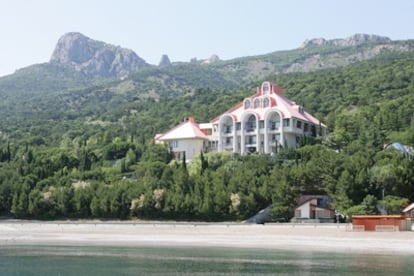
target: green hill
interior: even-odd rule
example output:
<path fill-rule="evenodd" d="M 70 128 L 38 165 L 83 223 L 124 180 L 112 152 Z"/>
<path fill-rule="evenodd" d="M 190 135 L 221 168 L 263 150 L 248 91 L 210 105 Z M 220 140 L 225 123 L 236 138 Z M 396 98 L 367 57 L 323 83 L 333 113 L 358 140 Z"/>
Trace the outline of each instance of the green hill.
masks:
<path fill-rule="evenodd" d="M 303 194 L 329 194 L 334 200 L 334 207 L 344 214 L 377 212 L 377 203 L 394 212 L 403 205 L 414 200 L 414 161 L 396 151 L 384 151 L 384 144 L 396 141 L 414 146 L 414 54 L 411 40 L 382 44 L 369 43 L 354 47 L 314 46 L 256 57 L 249 57 L 209 64 L 191 63 L 176 64 L 165 68 L 146 68 L 123 80 L 107 80 L 84 77 L 73 71 L 64 71 L 49 64 L 35 65 L 0 79 L 0 214 L 21 218 L 60 218 L 65 217 L 88 218 L 121 218 L 194 219 L 211 220 L 244 219 L 272 203 L 276 216 L 288 218 L 296 196 Z M 172 161 L 167 148 L 152 143 L 152 136 L 175 125 L 185 117 L 194 116 L 198 122 L 209 121 L 254 92 L 256 87 L 264 79 L 275 82 L 283 88 L 286 95 L 297 102 L 328 125 L 330 134 L 327 141 L 303 141 L 303 147 L 283 152 L 275 158 L 253 155 L 234 158 L 225 154 L 207 154 L 186 165 Z M 283 73 L 313 63 L 316 54 L 324 65 L 307 72 Z M 352 60 L 356 56 L 363 56 L 368 50 L 377 53 L 364 60 Z M 238 198 L 240 203 L 235 205 L 230 198 Z"/>

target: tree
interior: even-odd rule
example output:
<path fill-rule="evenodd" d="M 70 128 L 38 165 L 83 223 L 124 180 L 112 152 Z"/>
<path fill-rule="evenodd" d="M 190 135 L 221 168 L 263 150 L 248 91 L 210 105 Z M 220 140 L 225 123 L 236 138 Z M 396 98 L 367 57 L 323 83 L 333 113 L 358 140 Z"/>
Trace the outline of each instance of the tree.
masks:
<path fill-rule="evenodd" d="M 200 157 L 201 163 L 201 167 L 200 174 L 202 175 L 204 172 L 208 167 L 208 162 L 204 157 L 204 155 L 202 151 L 201 150 Z"/>
<path fill-rule="evenodd" d="M 19 191 L 15 193 L 13 197 L 12 204 L 11 213 L 13 213 L 15 217 L 19 218 L 26 217 L 28 213 L 29 199 L 29 197 L 30 189 L 28 185 L 22 185 L 22 186 Z"/>
<path fill-rule="evenodd" d="M 56 211 L 58 212 L 59 216 L 67 217 L 73 210 L 72 202 L 74 191 L 72 187 L 58 187 L 58 188 L 54 190 L 54 196 L 56 203 Z"/>
<path fill-rule="evenodd" d="M 384 197 L 384 199 L 379 201 L 379 204 L 386 210 L 388 214 L 401 214 L 402 210 L 409 204 L 409 199 L 396 196 L 388 195 Z"/>
<path fill-rule="evenodd" d="M 292 215 L 292 210 L 296 203 L 297 192 L 294 187 L 294 186 L 290 184 L 288 179 L 287 172 L 281 168 L 275 168 L 272 172 L 271 179 L 275 180 L 274 188 L 272 196 L 272 202 L 273 206 L 271 212 L 272 217 L 277 220 L 289 221 Z"/>
<path fill-rule="evenodd" d="M 378 201 L 376 197 L 372 195 L 368 194 L 364 199 L 362 203 L 363 207 L 364 205 L 365 214 L 371 215 L 378 214 L 378 210 L 377 207 Z"/>
<path fill-rule="evenodd" d="M 344 170 L 341 175 L 337 182 L 336 189 L 330 192 L 329 195 L 332 197 L 333 201 L 334 208 L 341 212 L 344 212 L 352 206 L 352 202 L 348 195 L 348 189 L 352 189 L 352 183 L 354 183 L 354 180 L 350 174 L 347 170 Z"/>
<path fill-rule="evenodd" d="M 6 158 L 7 162 L 10 162 L 11 160 L 11 154 L 10 143 L 9 141 L 7 145 Z"/>
<path fill-rule="evenodd" d="M 90 208 L 92 197 L 93 199 L 93 191 L 91 187 L 87 186 L 86 187 L 80 188 L 75 189 L 74 196 L 74 205 L 78 216 L 83 217 L 89 217 L 91 214 Z"/>
<path fill-rule="evenodd" d="M 134 151 L 131 147 L 126 154 L 125 162 L 126 168 L 130 168 L 129 167 L 137 162 L 137 158 L 135 150 Z"/>

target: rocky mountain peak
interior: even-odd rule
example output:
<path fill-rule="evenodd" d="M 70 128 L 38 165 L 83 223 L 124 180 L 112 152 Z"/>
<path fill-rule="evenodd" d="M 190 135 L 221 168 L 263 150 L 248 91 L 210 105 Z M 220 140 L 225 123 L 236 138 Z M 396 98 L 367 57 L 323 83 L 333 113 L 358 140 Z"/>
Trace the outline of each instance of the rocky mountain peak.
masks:
<path fill-rule="evenodd" d="M 171 66 L 171 62 L 168 56 L 169 55 L 163 54 L 165 55 L 162 55 L 160 60 L 158 66 L 162 68 Z"/>
<path fill-rule="evenodd" d="M 319 38 L 309 39 L 305 40 L 301 47 L 302 48 L 310 47 L 315 46 L 352 46 L 359 45 L 359 44 L 372 42 L 377 43 L 386 43 L 391 42 L 391 39 L 387 37 L 377 35 L 367 34 L 356 34 L 354 35 L 344 39 L 337 39 L 327 40 L 323 38 Z"/>
<path fill-rule="evenodd" d="M 113 77 L 122 78 L 126 77 L 132 72 L 136 71 L 149 65 L 134 52 L 131 50 L 94 40 L 80 33 L 72 32 L 64 35 L 59 39 L 51 58 L 49 62 L 72 68 L 89 76 Z"/>
<path fill-rule="evenodd" d="M 368 42 L 373 42 L 386 43 L 391 42 L 391 39 L 387 37 L 383 36 L 376 35 L 370 34 L 356 34 L 352 36 L 345 39 L 346 44 L 352 46 L 350 45 L 355 45 Z"/>
<path fill-rule="evenodd" d="M 323 38 L 315 38 L 313 39 L 306 39 L 303 43 L 301 47 L 303 48 L 307 47 L 316 46 L 321 46 L 329 44 L 327 43 L 329 42 L 325 39 Z"/>
<path fill-rule="evenodd" d="M 207 59 L 203 61 L 203 64 L 209 64 L 214 63 L 220 61 L 220 59 L 218 55 L 214 54 L 212 56 Z"/>

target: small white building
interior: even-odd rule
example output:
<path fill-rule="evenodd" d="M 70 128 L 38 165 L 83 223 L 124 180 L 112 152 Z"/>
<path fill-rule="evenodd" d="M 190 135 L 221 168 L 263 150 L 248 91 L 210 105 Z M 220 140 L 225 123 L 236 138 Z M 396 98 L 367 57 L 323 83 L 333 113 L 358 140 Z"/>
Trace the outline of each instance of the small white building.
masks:
<path fill-rule="evenodd" d="M 294 217 L 296 221 L 322 222 L 333 222 L 335 217 L 335 210 L 329 207 L 331 200 L 328 196 L 322 195 L 307 195 L 305 196 L 301 196 L 298 201 L 298 204 L 294 211 Z"/>
<path fill-rule="evenodd" d="M 405 210 L 401 211 L 405 214 L 404 215 L 408 216 L 412 218 L 414 218 L 414 203 L 411 203 L 410 205 L 403 209 Z"/>
<path fill-rule="evenodd" d="M 199 125 L 195 123 L 194 118 L 189 118 L 174 128 L 170 130 L 163 134 L 157 135 L 155 139 L 157 143 L 160 142 L 167 143 L 174 154 L 177 160 L 182 160 L 185 154 L 186 161 L 191 161 L 196 155 L 200 154 L 201 151 L 205 150 L 206 143 L 209 139 L 200 129 Z"/>

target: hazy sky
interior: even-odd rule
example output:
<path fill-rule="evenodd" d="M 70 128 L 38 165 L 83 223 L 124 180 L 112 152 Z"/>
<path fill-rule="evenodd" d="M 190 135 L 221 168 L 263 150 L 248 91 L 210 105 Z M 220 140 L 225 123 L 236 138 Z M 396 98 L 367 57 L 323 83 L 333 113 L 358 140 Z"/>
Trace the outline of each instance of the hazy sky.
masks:
<path fill-rule="evenodd" d="M 236 57 L 269 53 L 274 51 L 298 48 L 306 38 L 324 37 L 328 39 L 348 37 L 356 33 L 366 33 L 387 36 L 394 40 L 407 39 L 414 39 L 414 1 L 408 0 L 261 0 L 77 0 L 0 0 L 0 76 L 12 73 L 17 69 L 30 65 L 49 61 L 51 55 L 59 37 L 68 32 L 80 32 L 94 39 L 132 49 L 150 64 L 157 64 L 162 54 L 168 54 L 171 61 L 189 61 L 193 56 L 201 59 L 216 54 L 222 59 L 230 59 Z"/>

